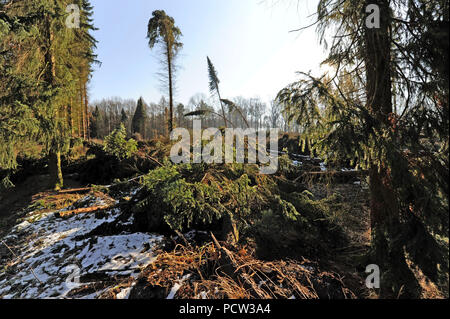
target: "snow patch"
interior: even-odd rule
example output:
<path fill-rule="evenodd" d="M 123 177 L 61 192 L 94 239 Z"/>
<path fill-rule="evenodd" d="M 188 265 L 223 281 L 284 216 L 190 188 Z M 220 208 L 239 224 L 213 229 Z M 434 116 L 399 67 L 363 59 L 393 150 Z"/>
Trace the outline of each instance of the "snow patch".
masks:
<path fill-rule="evenodd" d="M 71 206 L 55 212 L 39 214 L 39 218 L 35 218 L 37 212 L 31 212 L 3 239 L 13 250 L 17 256 L 8 262 L 8 269 L 0 269 L 0 297 L 7 298 L 67 298 L 70 292 L 88 284 L 93 277 L 97 276 L 111 278 L 118 275 L 134 275 L 138 273 L 141 267 L 145 267 L 155 259 L 153 249 L 162 241 L 163 236 L 141 233 L 123 233 L 119 235 L 107 236 L 95 236 L 85 239 L 81 239 L 98 227 L 104 224 L 119 223 L 118 218 L 121 214 L 120 209 L 112 209 L 102 214 L 103 219 L 91 213 L 74 215 L 68 218 L 57 217 L 59 212 L 72 209 Z M 104 199 L 87 196 L 79 201 L 81 205 L 105 205 Z M 76 298 L 94 299 L 104 290 L 98 292 L 76 295 Z M 128 292 L 122 291 L 120 296 L 126 297 Z"/>

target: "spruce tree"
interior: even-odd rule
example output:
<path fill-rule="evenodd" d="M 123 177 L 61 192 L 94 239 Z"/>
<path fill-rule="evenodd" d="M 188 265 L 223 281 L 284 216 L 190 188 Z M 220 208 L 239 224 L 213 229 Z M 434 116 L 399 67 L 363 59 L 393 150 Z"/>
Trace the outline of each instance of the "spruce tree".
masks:
<path fill-rule="evenodd" d="M 209 78 L 209 87 L 211 94 L 215 94 L 218 98 L 221 106 L 222 115 L 225 127 L 229 126 L 228 125 L 222 98 L 221 97 L 220 91 L 219 87 L 220 81 L 218 77 L 218 74 L 214 66 L 209 57 L 207 57 L 208 70 Z"/>
<path fill-rule="evenodd" d="M 314 141 L 314 149 L 327 159 L 334 161 L 349 161 L 362 168 L 369 170 L 371 202 L 370 211 L 372 244 L 365 266 L 370 263 L 377 264 L 382 271 L 381 297 L 419 297 L 420 290 L 416 279 L 408 265 L 409 259 L 433 282 L 442 285 L 441 272 L 448 273 L 448 250 L 438 238 L 448 236 L 448 141 L 449 137 L 448 98 L 448 56 L 444 51 L 448 44 L 448 1 L 363 0 L 359 1 L 321 0 L 318 7 L 316 26 L 321 39 L 324 43 L 331 33 L 330 54 L 324 62 L 336 68 L 334 73 L 319 78 L 303 73 L 302 79 L 282 90 L 278 95 L 291 119 L 305 127 L 305 138 Z M 365 10 L 375 4 L 380 11 L 380 25 L 374 28 L 366 23 L 370 13 Z"/>
<path fill-rule="evenodd" d="M 103 120 L 103 118 L 98 106 L 96 106 L 94 111 L 90 120 L 91 121 L 90 126 L 91 128 L 90 133 L 92 138 L 99 138 L 100 136 L 100 128 L 102 124 Z"/>
<path fill-rule="evenodd" d="M 128 120 L 128 116 L 124 109 L 122 109 L 121 112 L 121 124 L 122 122 L 125 126 L 126 124 L 126 123 Z"/>
<path fill-rule="evenodd" d="M 144 101 L 142 97 L 138 100 L 138 101 L 135 113 L 132 120 L 132 134 L 137 133 L 141 134 L 141 136 L 145 138 L 146 136 L 146 123 L 147 119 L 146 106 Z"/>

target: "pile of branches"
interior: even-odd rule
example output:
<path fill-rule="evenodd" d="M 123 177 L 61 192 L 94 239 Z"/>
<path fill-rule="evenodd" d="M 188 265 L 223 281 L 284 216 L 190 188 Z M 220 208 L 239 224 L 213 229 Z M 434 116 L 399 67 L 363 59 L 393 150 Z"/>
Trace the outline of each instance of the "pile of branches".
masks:
<path fill-rule="evenodd" d="M 139 280 L 132 290 L 130 295 L 131 299 L 165 298 L 169 296 L 180 299 L 308 299 L 352 299 L 357 297 L 352 290 L 346 287 L 340 276 L 332 272 L 323 272 L 319 270 L 317 264 L 305 259 L 301 261 L 290 260 L 265 262 L 257 259 L 243 247 L 239 248 L 223 242 L 219 243 L 212 234 L 213 241 L 199 247 L 193 247 L 186 242 L 186 246 L 178 244 L 172 252 L 160 252 L 156 261 L 143 270 Z"/>

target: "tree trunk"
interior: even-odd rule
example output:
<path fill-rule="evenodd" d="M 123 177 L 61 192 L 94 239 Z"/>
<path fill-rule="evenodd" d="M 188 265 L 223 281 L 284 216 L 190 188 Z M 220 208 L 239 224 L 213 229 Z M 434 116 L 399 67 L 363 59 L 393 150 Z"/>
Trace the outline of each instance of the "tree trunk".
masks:
<path fill-rule="evenodd" d="M 87 123 L 85 124 L 86 130 L 86 137 L 89 141 L 90 139 L 90 124 L 89 117 L 88 102 L 87 91 L 87 87 L 86 83 L 88 82 L 84 82 L 83 90 L 84 104 L 85 122 Z"/>
<path fill-rule="evenodd" d="M 371 201 L 370 210 L 372 246 L 371 253 L 371 262 L 377 264 L 380 268 L 381 273 L 380 294 L 381 298 L 417 298 L 419 287 L 415 278 L 406 263 L 402 230 L 402 226 L 400 222 L 399 209 L 395 190 L 392 186 L 389 170 L 385 168 L 378 169 L 374 168 L 370 170 L 370 187 Z"/>
<path fill-rule="evenodd" d="M 82 79 L 80 78 L 79 88 L 80 92 L 80 118 L 82 125 L 82 135 L 83 139 L 86 139 L 86 126 L 85 109 L 83 93 L 83 88 Z"/>
<path fill-rule="evenodd" d="M 53 151 L 50 153 L 49 160 L 49 167 L 50 183 L 50 187 L 51 187 L 55 190 L 60 190 L 63 186 L 63 177 L 61 165 L 61 152 L 59 151 Z"/>
<path fill-rule="evenodd" d="M 414 293 L 417 289 L 414 278 L 406 263 L 403 245 L 401 238 L 401 228 L 399 214 L 399 208 L 395 190 L 392 186 L 391 173 L 384 162 L 380 166 L 373 164 L 370 168 L 369 173 L 370 179 L 371 209 L 370 213 L 372 241 L 371 261 L 380 267 L 381 275 L 380 291 L 381 297 L 415 297 Z M 392 112 L 391 67 L 390 33 L 391 15 L 388 0 L 368 0 L 365 5 L 376 4 L 380 9 L 380 28 L 366 29 L 365 40 L 365 57 L 367 84 L 366 90 L 367 94 L 367 106 L 377 121 L 377 125 L 389 127 L 389 117 Z"/>
<path fill-rule="evenodd" d="M 61 167 L 61 154 L 58 143 L 54 143 L 54 139 L 51 144 L 49 155 L 49 166 L 50 182 L 50 186 L 57 190 L 61 189 L 63 186 L 63 177 Z M 53 48 L 54 34 L 52 30 L 51 21 L 49 16 L 47 16 L 45 21 L 46 25 L 47 45 L 48 46 L 46 55 L 45 56 L 46 63 L 48 66 L 46 72 L 46 80 L 51 86 L 55 86 L 56 72 L 56 64 L 55 57 L 53 53 Z M 55 132 L 52 132 L 54 136 L 51 138 L 56 139 L 56 135 L 59 134 L 56 127 Z M 57 122 L 59 119 L 57 114 L 55 118 L 52 119 Z"/>
<path fill-rule="evenodd" d="M 168 45 L 167 50 L 168 67 L 169 85 L 169 109 L 168 130 L 168 134 L 172 133 L 173 127 L 173 84 L 172 71 L 173 73 L 172 66 L 172 54 L 170 51 L 170 49 Z"/>
<path fill-rule="evenodd" d="M 79 111 L 80 110 L 75 111 L 77 112 L 77 137 L 82 137 L 82 117 Z M 81 104 L 80 102 L 80 106 L 81 108 Z"/>
<path fill-rule="evenodd" d="M 221 106 L 222 114 L 224 122 L 225 128 L 229 127 L 228 126 L 228 122 L 226 118 L 225 110 L 223 104 L 220 93 L 219 89 L 216 85 L 216 89 L 218 94 L 219 101 Z"/>
<path fill-rule="evenodd" d="M 73 109 L 73 98 L 70 98 L 69 111 L 69 122 L 71 134 L 71 137 L 74 137 L 75 135 L 74 130 L 74 126 Z"/>
<path fill-rule="evenodd" d="M 169 135 L 171 131 L 170 128 L 170 117 L 168 108 L 165 108 L 164 111 L 164 123 L 166 123 L 168 124 L 164 126 L 164 135 L 167 136 Z"/>

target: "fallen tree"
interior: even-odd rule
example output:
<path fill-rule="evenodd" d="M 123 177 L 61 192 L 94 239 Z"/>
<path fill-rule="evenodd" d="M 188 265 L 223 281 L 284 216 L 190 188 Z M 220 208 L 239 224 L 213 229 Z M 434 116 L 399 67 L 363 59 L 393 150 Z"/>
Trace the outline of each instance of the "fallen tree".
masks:
<path fill-rule="evenodd" d="M 364 178 L 368 176 L 368 170 L 357 170 L 355 171 L 331 171 L 309 172 L 303 172 L 300 176 L 295 179 L 296 182 L 327 182 L 346 183 Z"/>

